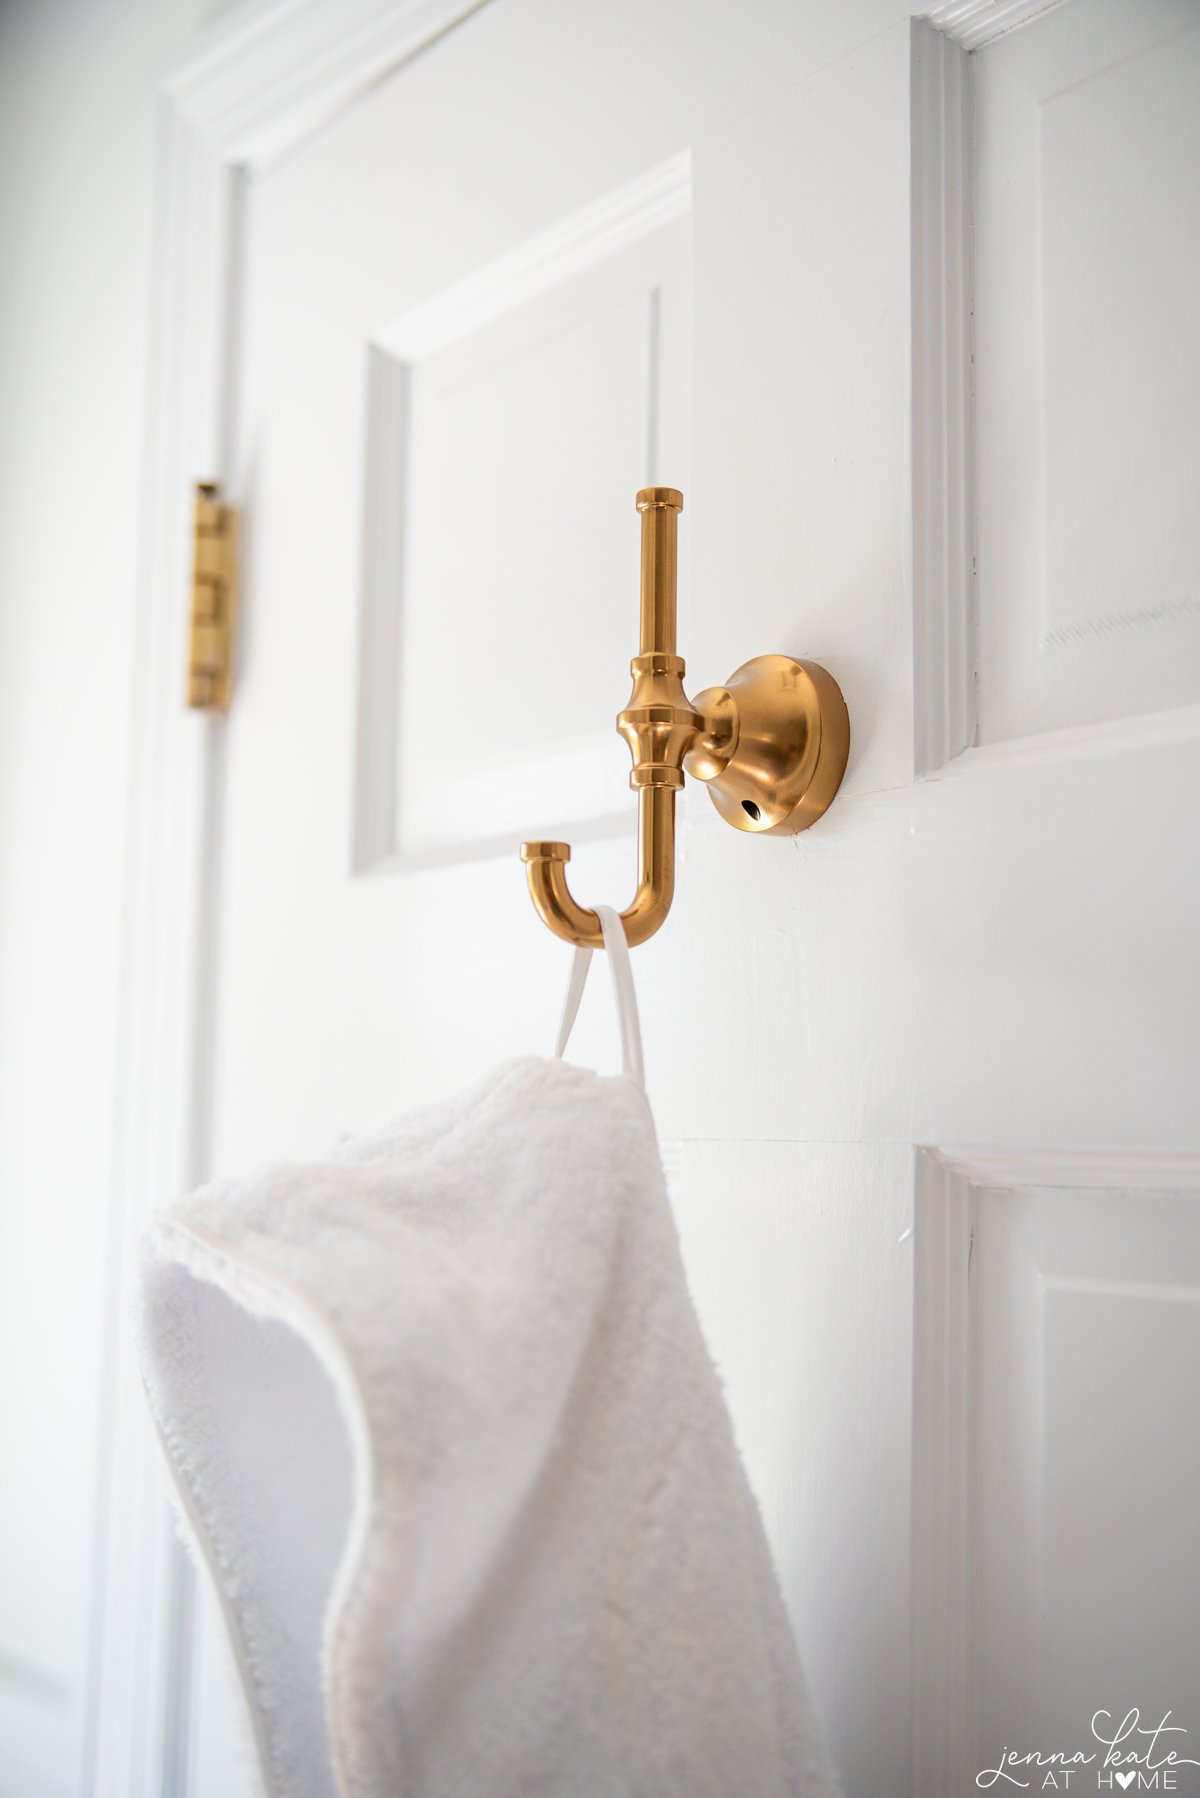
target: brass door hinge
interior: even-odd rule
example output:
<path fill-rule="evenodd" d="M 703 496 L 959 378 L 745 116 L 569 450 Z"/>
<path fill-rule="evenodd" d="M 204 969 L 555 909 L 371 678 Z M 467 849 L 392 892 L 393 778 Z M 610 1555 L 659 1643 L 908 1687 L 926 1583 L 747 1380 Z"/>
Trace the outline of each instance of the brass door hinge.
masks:
<path fill-rule="evenodd" d="M 193 574 L 187 699 L 190 708 L 225 711 L 230 705 L 233 637 L 236 608 L 238 519 L 234 507 L 222 502 L 216 485 L 198 482 L 195 493 Z"/>

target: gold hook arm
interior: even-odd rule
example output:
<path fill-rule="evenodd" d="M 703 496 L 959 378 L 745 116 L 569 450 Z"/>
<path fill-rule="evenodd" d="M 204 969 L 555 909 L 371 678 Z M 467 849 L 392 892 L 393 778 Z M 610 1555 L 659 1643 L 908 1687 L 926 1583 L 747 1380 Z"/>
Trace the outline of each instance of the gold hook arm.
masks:
<path fill-rule="evenodd" d="M 634 683 L 629 706 L 618 717 L 617 728 L 629 743 L 634 762 L 629 782 L 639 796 L 638 884 L 633 903 L 620 914 L 631 947 L 649 938 L 665 920 L 673 898 L 675 794 L 685 781 L 681 763 L 704 722 L 687 701 L 682 684 L 685 663 L 676 655 L 677 519 L 684 500 L 675 488 L 649 488 L 637 493 L 637 507 L 642 517 L 640 652 L 630 665 Z M 567 843 L 540 841 L 522 845 L 530 894 L 541 919 L 556 935 L 579 946 L 602 947 L 603 939 L 598 913 L 579 905 L 570 893 L 565 870 L 571 851 Z"/>
<path fill-rule="evenodd" d="M 643 942 L 657 930 L 667 916 L 674 892 L 674 789 L 662 787 L 642 787 L 639 792 L 639 836 L 638 887 L 632 904 L 620 915 L 630 947 Z M 599 916 L 594 910 L 580 906 L 570 894 L 565 869 L 571 853 L 568 843 L 539 840 L 522 844 L 521 855 L 527 867 L 527 880 L 535 908 L 547 927 L 567 942 L 592 948 L 604 947 Z"/>
<path fill-rule="evenodd" d="M 687 773 L 707 784 L 714 806 L 727 823 L 744 832 L 790 834 L 809 828 L 832 804 L 847 766 L 851 722 L 836 679 L 822 665 L 779 654 L 758 655 L 735 670 L 723 687 L 706 689 L 691 703 L 683 690 L 684 662 L 676 653 L 677 519 L 684 500 L 676 489 L 649 487 L 636 495 L 642 520 L 640 650 L 630 665 L 634 683 L 629 703 L 615 721 L 634 758 L 629 782 L 639 797 L 638 887 L 633 902 L 621 915 L 630 944 L 644 942 L 664 922 L 673 898 L 675 797 Z M 521 846 L 534 907 L 549 929 L 564 940 L 586 947 L 603 946 L 599 916 L 572 899 L 565 870 L 572 851 L 565 842 L 531 842 Z"/>

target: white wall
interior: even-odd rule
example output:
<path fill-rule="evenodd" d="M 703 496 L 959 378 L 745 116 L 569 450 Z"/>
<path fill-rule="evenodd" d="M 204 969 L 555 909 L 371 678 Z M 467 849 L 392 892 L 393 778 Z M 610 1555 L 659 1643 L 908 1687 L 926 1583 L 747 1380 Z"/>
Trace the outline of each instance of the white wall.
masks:
<path fill-rule="evenodd" d="M 77 1789 L 100 1411 L 100 1352 L 110 1165 L 130 684 L 157 78 L 215 6 L 214 0 L 3 0 L 0 4 L 0 1798 Z"/>

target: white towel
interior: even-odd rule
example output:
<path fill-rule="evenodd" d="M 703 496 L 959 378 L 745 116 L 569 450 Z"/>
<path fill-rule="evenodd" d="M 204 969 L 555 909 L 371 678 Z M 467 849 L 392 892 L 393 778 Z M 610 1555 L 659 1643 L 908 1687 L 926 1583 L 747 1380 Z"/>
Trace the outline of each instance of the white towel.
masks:
<path fill-rule="evenodd" d="M 836 1793 L 810 1713 L 766 1541 L 687 1289 L 637 1059 L 637 1034 L 623 933 L 611 912 L 604 924 L 622 1015 L 627 1074 L 606 1078 L 553 1059 L 506 1064 L 466 1094 L 314 1162 L 210 1186 L 160 1215 L 148 1233 L 140 1319 L 145 1384 L 189 1533 L 216 1588 L 245 1695 L 264 1791 L 275 1798 L 826 1798 Z M 571 989 L 577 1005 L 587 956 L 579 956 Z"/>

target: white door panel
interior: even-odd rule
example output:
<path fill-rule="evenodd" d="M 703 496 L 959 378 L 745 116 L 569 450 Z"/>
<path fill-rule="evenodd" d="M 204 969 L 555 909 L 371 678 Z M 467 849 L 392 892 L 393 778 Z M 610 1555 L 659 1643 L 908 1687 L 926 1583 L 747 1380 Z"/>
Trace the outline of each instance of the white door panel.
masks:
<path fill-rule="evenodd" d="M 379 333 L 371 376 L 362 711 L 379 695 L 379 716 L 364 719 L 358 815 L 365 820 L 395 807 L 384 841 L 360 845 L 364 868 L 390 853 L 409 866 L 484 852 L 513 853 L 528 836 L 629 833 L 628 808 L 620 803 L 625 749 L 611 728 L 611 666 L 627 658 L 627 628 L 607 596 L 636 580 L 636 542 L 626 528 L 626 485 L 612 471 L 639 467 L 646 486 L 667 466 L 683 481 L 690 434 L 690 164 L 680 158 L 592 205 L 448 294 L 434 296 Z M 569 678 L 541 682 L 537 707 L 520 703 L 532 666 L 571 670 Z M 384 693 L 376 664 L 389 656 L 396 662 Z M 447 687 L 454 693 L 455 728 L 445 729 Z"/>
<path fill-rule="evenodd" d="M 973 54 L 977 131 L 975 209 L 980 655 L 979 730 L 983 742 L 1196 703 L 1200 693 L 1200 341 L 1195 297 L 1200 287 L 1200 14 L 1190 0 L 1130 0 L 1100 8 L 1072 6 Z"/>
<path fill-rule="evenodd" d="M 992 1766 L 1005 1741 L 1064 1740 L 1101 1705 L 1120 1719 L 1137 1704 L 1153 1724 L 1171 1707 L 1186 1728 L 1200 1657 L 1200 1549 L 1193 1526 L 1200 1462 L 1189 1371 L 1200 1364 L 1200 1265 L 1196 1252 L 1198 1191 L 1179 1198 L 1135 1191 L 987 1193 L 979 1206 L 975 1434 L 979 1484 L 978 1553 L 981 1569 L 982 1759 Z M 1179 1791 L 1200 1792 L 1200 1767 L 1180 1773 Z"/>
<path fill-rule="evenodd" d="M 1148 1752 L 1144 1732 L 1171 1718 L 1139 1789 L 1200 1792 L 1191 1734 L 1200 1643 L 1194 1598 L 1200 1572 L 1193 1520 L 1200 1475 L 1195 1436 L 1194 1371 L 1200 1351 L 1200 1157 L 983 1155 L 948 1149 L 919 1158 L 917 1421 L 915 1479 L 918 1626 L 927 1646 L 917 1672 L 921 1712 L 946 1724 L 919 1740 L 918 1778 L 931 1793 L 967 1791 L 978 1769 L 997 1769 L 1009 1750 L 1091 1754 L 1071 1777 L 1090 1791 L 1104 1773 L 1105 1746 L 1123 1731 L 1119 1753 Z M 1182 1763 L 1169 1771 L 1163 1764 L 1172 1748 Z M 1000 1786 L 1027 1773 L 1011 1767 Z"/>
<path fill-rule="evenodd" d="M 514 843 L 545 831 L 572 838 L 578 897 L 626 904 L 635 882 L 625 751 L 612 731 L 637 633 L 637 487 L 652 479 L 685 487 L 679 637 L 693 691 L 768 649 L 824 660 L 846 692 L 854 738 L 843 794 L 811 834 L 761 841 L 728 830 L 695 786 L 681 802 L 677 899 L 667 926 L 636 957 L 650 1087 L 690 1274 L 768 1527 L 813 1691 L 851 1798 L 956 1798 L 997 1743 L 1064 1751 L 1085 1743 L 1092 1709 L 1171 1708 L 1200 1737 L 1192 1630 L 1167 1574 L 1196 1568 L 1186 1518 L 1200 1500 L 1200 1473 L 1172 1392 L 1197 1362 L 1195 1179 L 1159 1192 L 1156 1156 L 1196 1144 L 1198 713 L 1188 594 L 1196 587 L 1194 346 L 1177 296 L 1196 287 L 1194 8 L 1071 0 L 971 52 L 886 2 L 830 8 L 493 0 L 247 185 L 230 491 L 245 509 L 244 621 L 235 705 L 222 731 L 210 1084 L 214 1167 L 303 1153 L 466 1082 L 501 1057 L 548 1048 L 568 959 L 530 909 Z M 191 1798 L 241 1789 L 209 1619 L 194 1662 Z M 576 1037 L 580 1059 L 612 1066 L 612 1023 L 593 999 Z M 1143 1484 L 1156 1430 L 1171 1448 L 1172 1481 Z M 1182 145 L 1192 158 L 1165 200 L 1164 164 Z M 1007 1177 L 975 1149 L 999 1143 Z"/>

